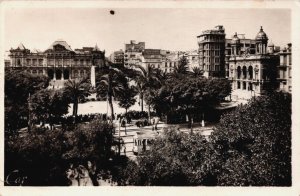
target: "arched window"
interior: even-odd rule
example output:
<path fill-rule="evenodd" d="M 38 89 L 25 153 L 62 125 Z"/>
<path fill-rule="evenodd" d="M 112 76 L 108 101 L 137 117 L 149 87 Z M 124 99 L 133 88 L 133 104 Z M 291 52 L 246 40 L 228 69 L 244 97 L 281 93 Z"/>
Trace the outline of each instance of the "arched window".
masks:
<path fill-rule="evenodd" d="M 240 89 L 241 87 L 239 80 L 237 83 L 237 89 Z"/>
<path fill-rule="evenodd" d="M 248 89 L 249 91 L 253 91 L 253 88 L 252 83 L 249 83 Z"/>
<path fill-rule="evenodd" d="M 246 82 L 243 82 L 243 90 L 246 90 Z"/>
<path fill-rule="evenodd" d="M 69 70 L 65 69 L 64 72 L 64 79 L 68 80 L 69 78 Z"/>
<path fill-rule="evenodd" d="M 251 66 L 249 66 L 248 71 L 249 75 L 249 79 L 253 79 L 253 67 Z"/>
<path fill-rule="evenodd" d="M 242 69 L 243 75 L 243 79 L 246 79 L 247 75 L 247 70 L 246 66 L 243 66 L 243 71 Z"/>
<path fill-rule="evenodd" d="M 61 80 L 62 78 L 62 71 L 59 69 L 57 69 L 56 72 L 56 78 L 57 80 Z"/>
<path fill-rule="evenodd" d="M 48 72 L 48 77 L 52 80 L 54 77 L 54 71 L 51 69 L 49 69 Z"/>
<path fill-rule="evenodd" d="M 237 68 L 237 78 L 240 79 L 241 73 L 241 67 L 239 65 Z"/>

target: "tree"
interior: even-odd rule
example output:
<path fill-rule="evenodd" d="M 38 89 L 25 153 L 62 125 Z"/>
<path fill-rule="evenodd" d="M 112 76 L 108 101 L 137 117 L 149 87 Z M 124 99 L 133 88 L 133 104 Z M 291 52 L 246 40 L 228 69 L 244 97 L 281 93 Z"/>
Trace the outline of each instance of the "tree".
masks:
<path fill-rule="evenodd" d="M 201 134 L 189 134 L 181 132 L 172 127 L 165 130 L 162 136 L 158 137 L 151 146 L 151 150 L 143 156 L 139 156 L 137 159 L 137 165 L 133 168 L 131 163 L 127 169 L 131 172 L 126 172 L 128 177 L 128 182 L 134 185 L 169 186 L 184 186 L 207 185 L 213 185 L 214 181 L 213 175 L 211 174 L 210 167 L 210 155 L 213 152 L 209 144 Z"/>
<path fill-rule="evenodd" d="M 174 112 L 179 112 L 183 115 L 189 115 L 189 119 L 195 115 L 201 112 L 201 113 L 209 111 L 220 103 L 224 98 L 230 94 L 231 90 L 231 86 L 228 80 L 222 79 L 212 79 L 188 77 L 178 78 L 168 79 L 165 84 L 158 90 L 153 92 L 152 96 L 148 96 L 149 100 L 153 107 L 158 113 L 166 115 L 170 114 Z"/>
<path fill-rule="evenodd" d="M 199 77 L 203 76 L 203 70 L 202 70 L 198 67 L 193 67 L 191 74 L 193 77 Z"/>
<path fill-rule="evenodd" d="M 97 163 L 97 168 L 108 167 L 109 165 L 109 159 L 114 152 L 112 150 L 112 138 L 111 134 L 113 127 L 105 121 L 101 121 L 99 118 L 87 124 L 78 124 L 75 129 L 68 129 L 64 131 L 59 128 L 52 130 L 48 130 L 44 128 L 33 128 L 31 133 L 25 133 L 21 136 L 6 137 L 5 142 L 5 176 L 9 175 L 12 171 L 17 170 L 25 176 L 27 176 L 24 186 L 66 186 L 67 182 L 65 173 L 68 168 L 69 163 L 76 165 L 83 164 L 89 161 Z"/>
<path fill-rule="evenodd" d="M 141 111 L 143 111 L 143 102 L 145 93 L 150 93 L 150 90 L 154 88 L 157 88 L 160 84 L 160 82 L 156 74 L 157 70 L 153 68 L 150 66 L 145 67 L 147 68 L 142 67 L 144 66 L 136 65 L 136 67 L 138 70 L 139 71 L 137 76 L 136 76 L 135 80 L 137 84 L 137 89 L 139 93 L 141 102 Z M 148 117 L 150 120 L 150 104 L 148 104 Z"/>
<path fill-rule="evenodd" d="M 223 116 L 219 124 L 213 133 L 211 139 L 217 154 L 218 165 L 215 169 L 218 174 L 218 185 L 235 186 L 291 186 L 291 95 L 283 93 L 273 93 L 266 96 L 257 97 L 248 104 L 240 106 L 234 111 Z"/>
<path fill-rule="evenodd" d="M 5 128 L 6 132 L 14 132 L 14 131 L 27 125 L 24 122 L 25 119 L 29 120 L 28 105 L 28 100 L 29 96 L 42 89 L 46 89 L 49 84 L 49 78 L 45 76 L 31 74 L 25 71 L 13 70 L 5 70 Z"/>
<path fill-rule="evenodd" d="M 186 75 L 190 73 L 188 69 L 189 69 L 188 66 L 188 59 L 184 56 L 182 56 L 179 60 L 178 65 L 174 67 L 174 69 L 172 73 L 171 72 L 171 76 L 175 78 L 182 77 L 185 75 Z"/>
<path fill-rule="evenodd" d="M 65 84 L 64 91 L 67 96 L 69 96 L 71 103 L 73 103 L 73 116 L 76 118 L 78 111 L 78 104 L 80 99 L 84 99 L 86 97 L 90 95 L 91 85 L 88 79 L 89 78 L 80 78 L 82 79 L 78 79 L 68 80 Z"/>
<path fill-rule="evenodd" d="M 114 98 L 118 98 L 124 91 L 124 86 L 127 85 L 127 81 L 124 74 L 122 72 L 115 68 L 110 67 L 107 71 L 109 72 L 101 76 L 99 81 L 97 85 L 97 95 L 101 97 L 106 97 L 108 101 L 110 107 L 111 115 L 111 121 L 115 118 L 114 115 L 114 110 L 112 100 Z"/>
<path fill-rule="evenodd" d="M 132 106 L 135 104 L 136 100 L 135 96 L 137 95 L 137 91 L 135 87 L 134 86 L 130 86 L 130 88 L 127 84 L 126 87 L 124 89 L 123 93 L 120 95 L 119 100 L 119 106 L 125 109 L 125 115 L 127 114 L 127 110 Z"/>
<path fill-rule="evenodd" d="M 31 98 L 31 107 L 32 113 L 37 121 L 40 121 L 44 123 L 49 120 L 50 124 L 52 125 L 51 117 L 52 118 L 56 118 L 68 113 L 69 102 L 68 98 L 65 93 L 61 90 L 53 90 L 43 89 L 34 94 Z"/>

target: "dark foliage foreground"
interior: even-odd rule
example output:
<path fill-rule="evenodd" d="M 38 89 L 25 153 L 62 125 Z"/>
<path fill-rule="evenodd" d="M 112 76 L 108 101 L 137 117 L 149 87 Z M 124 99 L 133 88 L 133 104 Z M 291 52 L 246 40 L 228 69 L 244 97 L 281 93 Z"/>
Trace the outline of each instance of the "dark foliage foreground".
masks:
<path fill-rule="evenodd" d="M 110 166 L 109 160 L 114 154 L 111 147 L 113 143 L 111 131 L 113 130 L 112 126 L 97 119 L 87 124 L 78 125 L 74 128 L 70 128 L 65 131 L 58 129 L 51 130 L 40 128 L 33 129 L 32 132 L 13 136 L 7 137 L 5 141 L 5 177 L 15 170 L 19 170 L 19 175 L 27 177 L 23 185 L 37 186 L 64 185 L 68 185 L 68 180 L 66 177 L 66 172 L 71 163 L 75 166 L 81 165 L 86 166 L 88 161 L 96 164 L 98 169 L 107 168 Z"/>
<path fill-rule="evenodd" d="M 177 131 L 174 127 L 166 129 L 162 137 L 157 139 L 148 154 L 144 156 L 138 157 L 138 163 L 129 163 L 124 173 L 123 184 L 165 186 L 193 186 L 197 185 L 212 186 L 291 186 L 291 99 L 290 95 L 281 93 L 276 93 L 268 96 L 264 96 L 254 99 L 247 105 L 240 106 L 234 111 L 224 115 L 221 120 L 220 123 L 208 140 L 199 134 L 188 134 Z"/>

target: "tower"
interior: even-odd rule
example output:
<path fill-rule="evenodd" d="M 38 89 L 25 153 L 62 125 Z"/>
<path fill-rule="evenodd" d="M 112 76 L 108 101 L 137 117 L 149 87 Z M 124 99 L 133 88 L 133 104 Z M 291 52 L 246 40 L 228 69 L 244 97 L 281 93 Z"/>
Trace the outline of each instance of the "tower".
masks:
<path fill-rule="evenodd" d="M 268 38 L 266 34 L 263 30 L 262 25 L 260 29 L 260 30 L 257 35 L 255 39 L 256 41 L 256 54 L 266 54 L 267 52 L 267 50 Z"/>
<path fill-rule="evenodd" d="M 207 30 L 203 31 L 201 35 L 197 36 L 199 49 L 198 48 L 199 56 L 199 66 L 204 72 L 204 76 L 209 77 L 224 77 L 225 75 L 225 30 L 223 26 L 219 25 L 214 28 L 215 29 Z"/>

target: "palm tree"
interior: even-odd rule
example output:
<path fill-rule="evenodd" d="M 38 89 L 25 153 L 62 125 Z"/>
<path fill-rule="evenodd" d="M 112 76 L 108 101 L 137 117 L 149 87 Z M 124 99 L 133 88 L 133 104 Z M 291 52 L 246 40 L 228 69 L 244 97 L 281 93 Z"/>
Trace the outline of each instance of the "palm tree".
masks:
<path fill-rule="evenodd" d="M 70 97 L 71 101 L 73 104 L 73 116 L 76 118 L 78 110 L 78 106 L 79 100 L 83 99 L 91 94 L 90 92 L 91 88 L 91 85 L 87 78 L 82 78 L 80 79 L 74 79 L 72 80 L 70 79 L 65 83 L 64 92 L 68 96 Z"/>
<path fill-rule="evenodd" d="M 203 76 L 203 70 L 202 70 L 198 67 L 193 67 L 192 71 L 191 75 L 192 73 L 192 76 L 197 77 Z"/>
<path fill-rule="evenodd" d="M 153 88 L 157 87 L 160 83 L 160 81 L 156 73 L 158 71 L 150 66 L 146 66 L 146 68 L 140 65 L 136 65 L 134 66 L 138 69 L 138 73 L 136 77 L 135 76 L 135 80 L 137 84 L 137 86 L 136 86 L 140 96 L 141 104 L 141 109 L 143 112 L 143 101 L 145 93 L 150 93 L 151 88 Z M 150 120 L 150 105 L 148 105 L 148 116 Z"/>
<path fill-rule="evenodd" d="M 177 66 L 175 66 L 173 71 L 171 75 L 174 77 L 176 77 L 176 78 L 189 73 L 188 66 L 187 67 L 188 62 L 187 58 L 183 56 L 184 57 L 181 57 Z"/>
<path fill-rule="evenodd" d="M 101 76 L 96 88 L 97 94 L 97 96 L 104 97 L 106 97 L 108 101 L 110 107 L 111 115 L 111 122 L 114 118 L 114 110 L 112 101 L 113 97 L 116 98 L 124 91 L 124 86 L 126 83 L 127 82 L 125 77 L 122 72 L 115 68 L 109 67 L 108 73 L 105 74 Z"/>

